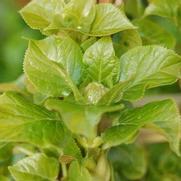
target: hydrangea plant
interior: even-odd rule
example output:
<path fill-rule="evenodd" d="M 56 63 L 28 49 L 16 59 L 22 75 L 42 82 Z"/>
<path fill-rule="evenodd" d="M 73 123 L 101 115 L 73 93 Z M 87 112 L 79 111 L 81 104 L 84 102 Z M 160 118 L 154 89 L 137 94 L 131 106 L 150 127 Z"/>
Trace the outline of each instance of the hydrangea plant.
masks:
<path fill-rule="evenodd" d="M 181 57 L 172 50 L 160 45 L 150 44 L 152 45 L 142 45 L 142 39 L 138 31 L 137 22 L 131 22 L 126 16 L 122 8 L 110 3 L 97 3 L 93 0 L 33 0 L 20 11 L 24 20 L 31 28 L 39 30 L 46 38 L 39 40 L 30 39 L 24 59 L 25 86 L 19 81 L 16 91 L 8 91 L 0 95 L 0 139 L 2 147 L 10 148 L 14 147 L 14 154 L 21 152 L 20 156 L 13 160 L 14 164 L 8 167 L 14 180 L 21 181 L 102 181 L 137 180 L 145 176 L 147 166 L 144 151 L 138 142 L 138 138 L 143 129 L 157 133 L 163 137 L 169 144 L 171 149 L 175 154 L 180 155 L 179 146 L 181 129 L 179 112 L 175 102 L 171 99 L 155 101 L 138 107 L 134 107 L 134 102 L 143 98 L 146 90 L 157 87 L 175 83 L 181 76 Z M 155 0 L 146 10 L 146 14 L 159 13 L 163 9 L 156 9 L 156 2 L 161 2 Z M 167 41 L 169 37 L 164 37 Z M 172 45 L 172 41 L 168 47 Z"/>

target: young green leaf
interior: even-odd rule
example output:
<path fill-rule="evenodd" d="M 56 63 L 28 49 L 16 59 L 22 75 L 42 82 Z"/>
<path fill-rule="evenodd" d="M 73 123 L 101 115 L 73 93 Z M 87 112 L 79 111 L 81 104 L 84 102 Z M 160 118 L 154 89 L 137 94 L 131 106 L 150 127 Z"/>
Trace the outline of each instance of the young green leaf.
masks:
<path fill-rule="evenodd" d="M 120 110 L 123 108 L 123 105 L 107 106 L 102 106 L 86 105 L 82 105 L 72 102 L 64 101 L 56 99 L 48 99 L 45 104 L 47 108 L 51 110 L 55 110 L 59 112 L 64 122 L 69 129 L 74 133 L 86 136 L 88 138 L 95 138 L 97 133 L 97 126 L 102 116 L 105 112 L 112 112 Z"/>
<path fill-rule="evenodd" d="M 34 180 L 39 181 L 55 181 L 58 176 L 59 170 L 59 164 L 57 160 L 53 158 L 47 156 L 43 154 L 34 154 L 33 156 L 25 158 L 14 165 L 9 167 L 9 169 L 13 177 L 16 181 Z"/>
<path fill-rule="evenodd" d="M 89 172 L 84 166 L 80 165 L 79 164 L 77 161 L 73 161 L 70 166 L 68 174 L 68 180 L 71 181 L 92 181 L 93 179 L 90 174 Z"/>
<path fill-rule="evenodd" d="M 21 96 L 15 93 L 8 92 L 0 96 L 0 141 L 9 142 L 24 142 L 32 144 L 38 147 L 45 148 L 53 147 L 57 149 L 61 153 L 72 156 L 77 158 L 81 158 L 79 150 L 73 139 L 71 134 L 68 130 L 64 124 L 57 115 L 53 112 L 51 112 L 40 106 L 31 103 Z"/>
<path fill-rule="evenodd" d="M 58 37 L 50 37 L 40 41 L 30 41 L 28 49 L 25 56 L 24 69 L 25 73 L 28 78 L 37 89 L 40 92 L 48 96 L 67 96 L 70 92 L 71 89 L 76 97 L 78 97 L 79 93 L 75 85 L 79 83 L 82 73 L 83 68 L 82 59 L 82 55 L 81 51 L 79 47 L 71 38 L 67 37 L 62 38 Z M 46 75 L 49 73 L 49 76 Z"/>
<path fill-rule="evenodd" d="M 124 111 L 120 114 L 119 122 L 118 125 L 112 127 L 107 129 L 103 135 L 102 135 L 105 142 L 105 143 L 104 147 L 107 148 L 113 146 L 118 145 L 122 143 L 127 143 L 130 139 L 130 138 L 134 136 L 136 132 L 140 130 L 140 128 L 147 124 L 152 123 L 153 123 L 156 129 L 160 131 L 158 132 L 164 135 L 169 142 L 170 144 L 171 149 L 178 154 L 179 154 L 179 143 L 180 139 L 181 125 L 179 113 L 175 104 L 172 100 L 166 100 L 162 101 L 159 101 L 151 103 L 148 104 L 142 107 Z"/>
<path fill-rule="evenodd" d="M 154 45 L 150 46 L 143 46 L 132 49 L 124 54 L 120 59 L 121 63 L 120 84 L 124 84 L 122 92 L 124 92 L 123 98 L 130 101 L 138 99 L 144 95 L 145 88 L 146 89 L 174 83 L 177 79 L 181 77 L 181 57 L 173 52 L 175 51 L 166 49 L 159 46 Z"/>
<path fill-rule="evenodd" d="M 52 21 L 54 17 L 54 14 L 61 14 L 62 11 L 64 6 L 65 5 L 64 0 L 34 0 L 32 1 L 20 11 L 21 14 L 26 23 L 32 28 L 34 29 L 38 29 L 42 31 L 47 27 L 49 26 L 49 25 Z"/>
<path fill-rule="evenodd" d="M 118 173 L 122 173 L 127 179 L 133 180 L 137 180 L 140 179 L 145 175 L 147 168 L 147 164 L 145 152 L 143 148 L 139 146 L 131 144 L 132 145 L 124 145 L 112 148 L 109 153 L 109 159 L 113 165 L 114 171 L 115 169 Z"/>
<path fill-rule="evenodd" d="M 100 39 L 99 40 L 87 49 L 84 55 L 83 60 L 87 67 L 88 75 L 88 77 L 92 79 L 92 81 L 97 81 L 98 83 L 102 83 L 110 87 L 112 87 L 112 86 L 117 79 L 118 81 L 119 71 L 119 61 L 115 55 L 115 54 L 111 38 L 109 37 L 105 37 Z"/>
<path fill-rule="evenodd" d="M 91 82 L 93 83 L 89 83 L 85 88 L 84 91 L 84 95 L 86 100 L 88 104 L 95 104 L 95 106 L 106 93 L 108 89 L 101 84 L 95 83 L 97 82 Z"/>
<path fill-rule="evenodd" d="M 172 34 L 171 34 L 168 32 L 158 24 L 157 24 L 152 21 L 148 19 L 142 19 L 134 21 L 134 24 L 139 27 L 138 30 L 139 31 L 142 38 L 143 38 L 143 42 L 145 45 L 150 44 L 159 44 L 165 47 L 172 48 L 174 48 L 176 43 L 175 39 Z"/>
<path fill-rule="evenodd" d="M 91 30 L 90 35 L 95 36 L 105 36 L 109 35 L 125 30 L 131 29 L 135 29 L 136 28 L 132 25 L 123 12 L 118 9 L 118 8 L 111 4 L 106 3 L 102 3 L 97 5 L 96 6 L 96 16 L 93 22 Z"/>

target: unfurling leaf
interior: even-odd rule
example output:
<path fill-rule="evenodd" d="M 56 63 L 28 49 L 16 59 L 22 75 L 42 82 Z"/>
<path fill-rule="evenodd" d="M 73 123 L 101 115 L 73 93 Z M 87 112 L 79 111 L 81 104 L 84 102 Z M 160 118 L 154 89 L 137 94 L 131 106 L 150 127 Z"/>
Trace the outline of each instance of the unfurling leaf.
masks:
<path fill-rule="evenodd" d="M 144 125 L 152 123 L 159 133 L 166 137 L 166 138 L 170 144 L 171 149 L 178 154 L 179 154 L 179 147 L 181 128 L 181 122 L 180 118 L 179 113 L 175 104 L 172 100 L 166 100 L 162 101 L 159 101 L 151 103 L 148 104 L 142 107 L 129 110 L 126 110 L 121 113 L 120 114 L 119 123 L 116 125 L 112 127 L 107 129 L 103 135 L 102 135 L 105 142 L 104 148 L 105 147 L 106 148 L 124 143 L 126 143 L 130 141 L 130 137 L 131 139 Z"/>

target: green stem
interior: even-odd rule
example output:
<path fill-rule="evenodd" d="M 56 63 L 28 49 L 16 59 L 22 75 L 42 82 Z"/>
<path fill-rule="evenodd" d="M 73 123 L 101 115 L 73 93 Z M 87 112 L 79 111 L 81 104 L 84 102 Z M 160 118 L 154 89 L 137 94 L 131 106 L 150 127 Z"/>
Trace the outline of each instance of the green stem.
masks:
<path fill-rule="evenodd" d="M 67 176 L 67 171 L 66 164 L 62 163 L 61 162 L 62 170 L 63 178 L 66 178 Z"/>

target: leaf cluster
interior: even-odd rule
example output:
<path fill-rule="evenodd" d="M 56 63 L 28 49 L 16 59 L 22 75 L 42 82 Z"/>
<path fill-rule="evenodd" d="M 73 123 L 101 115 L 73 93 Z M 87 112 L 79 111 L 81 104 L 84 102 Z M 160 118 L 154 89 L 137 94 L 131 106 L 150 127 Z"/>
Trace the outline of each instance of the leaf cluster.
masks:
<path fill-rule="evenodd" d="M 16 160 L 7 157 L 8 165 L 13 163 L 9 170 L 14 180 L 21 181 L 27 180 L 48 181 L 64 180 L 73 181 L 104 181 L 133 180 L 140 179 L 145 176 L 147 169 L 147 164 L 144 151 L 141 146 L 132 144 L 134 142 L 138 143 L 139 134 L 143 128 L 155 132 L 163 137 L 169 144 L 171 149 L 175 154 L 180 155 L 180 140 L 181 128 L 179 112 L 175 102 L 169 99 L 152 102 L 139 107 L 134 107 L 132 103 L 140 99 L 145 95 L 145 91 L 152 88 L 175 83 L 181 76 L 181 57 L 171 49 L 173 44 L 166 32 L 163 39 L 167 46 L 155 45 L 156 41 L 148 45 L 143 42 L 140 33 L 148 21 L 149 27 L 160 34 L 165 30 L 160 28 L 157 32 L 157 25 L 142 18 L 141 23 L 136 21 L 132 23 L 126 16 L 123 9 L 109 3 L 98 4 L 93 0 L 33 0 L 20 11 L 24 20 L 31 28 L 39 30 L 47 37 L 40 40 L 30 39 L 24 59 L 24 75 L 15 85 L 17 91 L 8 91 L 0 95 L 0 141 L 2 145 L 2 155 L 5 154 L 4 150 L 13 151 Z M 155 14 L 162 15 L 159 10 L 160 0 L 151 1 L 144 14 Z M 7 170 L 3 170 L 1 175 L 7 175 Z M 180 1 L 174 1 L 176 5 L 180 6 Z M 169 16 L 169 12 L 165 12 L 164 17 Z M 147 32 L 145 36 L 150 36 Z M 148 177 L 150 172 L 148 167 Z"/>

